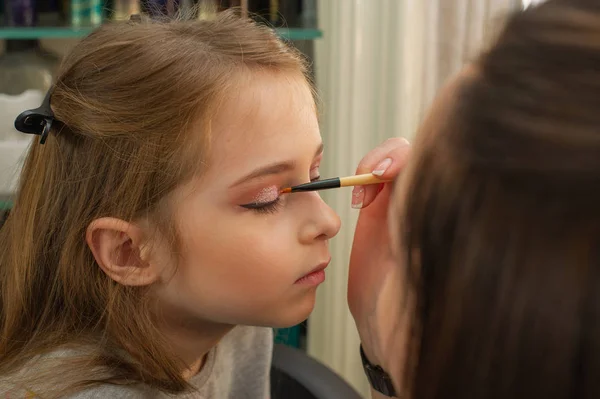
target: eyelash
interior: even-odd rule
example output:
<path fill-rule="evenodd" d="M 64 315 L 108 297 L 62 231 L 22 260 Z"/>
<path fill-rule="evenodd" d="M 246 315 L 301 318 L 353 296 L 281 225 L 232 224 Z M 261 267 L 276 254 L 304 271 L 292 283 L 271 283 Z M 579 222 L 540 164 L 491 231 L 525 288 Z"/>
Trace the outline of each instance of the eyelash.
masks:
<path fill-rule="evenodd" d="M 266 203 L 252 203 L 243 205 L 241 206 L 245 208 L 253 211 L 260 214 L 271 214 L 277 212 L 281 206 L 281 197 L 279 197 L 273 201 Z M 320 176 L 310 180 L 312 182 L 320 180 Z"/>
<path fill-rule="evenodd" d="M 277 212 L 281 206 L 280 197 L 275 200 L 267 203 L 254 203 L 243 205 L 241 206 L 260 214 L 268 214 Z"/>

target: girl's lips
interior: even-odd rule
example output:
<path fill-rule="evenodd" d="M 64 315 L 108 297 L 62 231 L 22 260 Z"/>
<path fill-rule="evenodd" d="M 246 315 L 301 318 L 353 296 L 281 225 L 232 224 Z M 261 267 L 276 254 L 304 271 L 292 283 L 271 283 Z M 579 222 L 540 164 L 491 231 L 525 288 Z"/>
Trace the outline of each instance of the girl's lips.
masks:
<path fill-rule="evenodd" d="M 294 282 L 297 284 L 302 284 L 317 285 L 321 283 L 325 280 L 325 269 L 330 264 L 331 258 L 326 261 L 321 263 L 314 268 L 309 272 Z"/>
<path fill-rule="evenodd" d="M 325 280 L 325 272 L 324 270 L 320 270 L 309 274 L 297 280 L 295 284 L 304 285 L 315 286 L 320 284 L 324 282 Z"/>

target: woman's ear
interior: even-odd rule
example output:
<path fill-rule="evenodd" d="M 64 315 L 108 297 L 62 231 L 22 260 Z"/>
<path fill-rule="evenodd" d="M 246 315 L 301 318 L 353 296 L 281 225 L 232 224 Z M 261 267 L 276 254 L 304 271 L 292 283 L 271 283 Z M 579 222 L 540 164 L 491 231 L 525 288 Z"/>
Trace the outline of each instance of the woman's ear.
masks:
<path fill-rule="evenodd" d="M 88 227 L 86 233 L 86 241 L 101 269 L 112 279 L 121 284 L 129 286 L 144 286 L 149 285 L 157 281 L 161 275 L 160 265 L 150 260 L 150 253 L 147 249 L 148 243 L 143 230 L 134 224 L 117 218 L 105 217 L 94 220 Z"/>

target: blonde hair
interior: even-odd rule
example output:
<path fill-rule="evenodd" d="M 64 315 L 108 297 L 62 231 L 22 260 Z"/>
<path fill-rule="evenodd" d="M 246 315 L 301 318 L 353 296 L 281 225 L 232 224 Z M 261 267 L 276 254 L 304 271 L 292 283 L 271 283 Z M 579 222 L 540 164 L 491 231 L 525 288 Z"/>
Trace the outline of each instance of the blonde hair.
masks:
<path fill-rule="evenodd" d="M 189 387 L 181 375 L 182 365 L 167 349 L 164 340 L 152 321 L 147 288 L 118 285 L 100 270 L 85 241 L 85 229 L 96 217 L 111 216 L 130 221 L 140 217 L 150 217 L 175 240 L 176 234 L 169 227 L 169 213 L 164 200 L 174 188 L 201 171 L 208 161 L 210 117 L 233 88 L 237 73 L 260 70 L 306 74 L 307 65 L 300 54 L 277 37 L 273 30 L 225 11 L 212 20 L 183 20 L 110 23 L 101 27 L 80 42 L 65 59 L 57 77 L 50 103 L 57 119 L 45 145 L 34 142 L 26 159 L 14 208 L 0 233 L 0 374 L 9 375 L 23 369 L 25 363 L 59 348 L 75 344 L 89 348 L 79 362 L 56 363 L 44 368 L 44 386 L 52 388 L 51 380 L 59 385 L 49 396 L 80 390 L 101 383 L 129 384 L 142 382 L 169 392 L 180 392 Z M 41 371 L 23 378 L 20 383 L 38 388 Z"/>

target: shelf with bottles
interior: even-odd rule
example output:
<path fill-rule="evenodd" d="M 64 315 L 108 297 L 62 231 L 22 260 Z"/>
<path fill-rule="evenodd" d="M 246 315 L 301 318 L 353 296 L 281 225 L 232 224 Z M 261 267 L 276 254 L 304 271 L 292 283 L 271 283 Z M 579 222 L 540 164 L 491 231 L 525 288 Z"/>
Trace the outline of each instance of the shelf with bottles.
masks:
<path fill-rule="evenodd" d="M 35 39 L 80 38 L 87 35 L 103 22 L 113 20 L 127 20 L 131 14 L 143 14 L 151 17 L 174 13 L 178 9 L 187 15 L 195 11 L 197 18 L 210 18 L 211 14 L 232 7 L 238 8 L 243 5 L 242 12 L 273 27 L 280 36 L 288 40 L 296 41 L 303 40 L 313 40 L 322 37 L 322 32 L 316 28 L 316 0 L 49 0 L 44 2 L 27 0 L 0 0 L 0 34 L 0 40 L 24 40 Z"/>
<path fill-rule="evenodd" d="M 73 38 L 81 38 L 93 31 L 94 27 L 0 27 L 0 40 L 4 40 L 8 39 L 15 40 L 40 39 Z M 293 28 L 275 28 L 276 32 L 282 37 L 288 40 L 313 40 L 322 37 L 322 32 L 317 29 Z"/>

